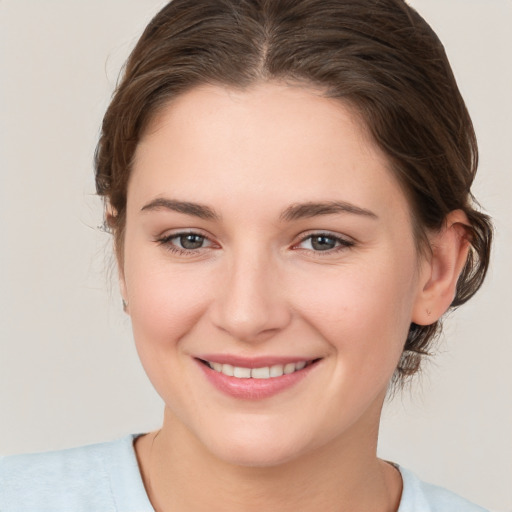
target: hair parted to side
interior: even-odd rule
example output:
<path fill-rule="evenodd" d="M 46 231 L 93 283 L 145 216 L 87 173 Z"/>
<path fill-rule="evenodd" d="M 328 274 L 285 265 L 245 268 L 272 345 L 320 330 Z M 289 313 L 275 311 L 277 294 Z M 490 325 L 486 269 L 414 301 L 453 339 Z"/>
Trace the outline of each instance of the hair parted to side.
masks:
<path fill-rule="evenodd" d="M 448 212 L 462 209 L 470 220 L 466 230 L 472 248 L 458 283 L 453 308 L 465 303 L 481 286 L 489 264 L 492 230 L 490 219 L 478 210 L 470 189 L 477 169 L 478 153 L 473 126 L 441 43 L 424 19 L 402 0 L 173 0 L 160 11 L 148 25 L 126 63 L 124 73 L 105 115 L 95 158 L 97 191 L 107 202 L 107 221 L 114 233 L 116 250 L 121 261 L 125 221 L 127 189 L 133 155 L 145 128 L 159 110 L 172 99 L 198 85 L 209 84 L 245 88 L 262 81 L 283 81 L 308 85 L 324 91 L 326 97 L 337 98 L 355 107 L 377 144 L 388 157 L 394 172 L 409 199 L 419 248 L 425 248 L 427 230 L 440 230 Z M 394 379 L 399 383 L 418 371 L 422 357 L 427 353 L 441 325 L 437 322 L 427 326 L 411 325 Z"/>

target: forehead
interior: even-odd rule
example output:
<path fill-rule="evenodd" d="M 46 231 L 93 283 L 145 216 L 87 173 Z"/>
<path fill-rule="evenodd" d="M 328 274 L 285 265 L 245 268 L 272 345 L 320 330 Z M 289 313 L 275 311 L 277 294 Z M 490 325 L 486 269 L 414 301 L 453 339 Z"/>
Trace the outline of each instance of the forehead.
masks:
<path fill-rule="evenodd" d="M 245 90 L 238 90 L 217 86 L 198 87 L 178 97 L 164 107 L 149 125 L 138 146 L 134 159 L 133 174 L 128 194 L 146 197 L 169 193 L 188 196 L 193 195 L 193 199 L 204 202 L 216 199 L 216 194 L 226 195 L 243 194 L 257 202 L 264 193 L 267 203 L 272 197 L 280 208 L 283 202 L 343 199 L 358 203 L 378 202 L 383 209 L 392 195 L 404 207 L 404 197 L 385 156 L 370 138 L 364 125 L 352 107 L 338 100 L 324 97 L 319 90 L 293 85 L 263 83 Z"/>

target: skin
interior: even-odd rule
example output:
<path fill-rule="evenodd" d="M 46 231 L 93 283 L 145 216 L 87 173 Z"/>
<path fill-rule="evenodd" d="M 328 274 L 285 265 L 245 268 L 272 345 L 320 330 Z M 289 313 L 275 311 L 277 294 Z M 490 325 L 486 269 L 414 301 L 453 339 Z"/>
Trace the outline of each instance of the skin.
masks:
<path fill-rule="evenodd" d="M 416 251 L 408 202 L 382 155 L 350 108 L 309 88 L 264 82 L 242 92 L 210 85 L 193 89 L 166 106 L 152 122 L 138 146 L 128 189 L 126 232 L 120 270 L 122 295 L 128 304 L 138 353 L 148 376 L 166 404 L 162 431 L 138 439 L 136 450 L 149 497 L 157 511 L 250 510 L 396 511 L 401 495 L 401 477 L 394 467 L 377 459 L 376 450 L 380 414 L 388 384 L 398 362 L 411 321 L 421 324 L 433 323 L 448 307 L 468 249 L 460 225 L 466 221 L 462 212 L 451 213 L 442 232 L 431 234 L 433 253 L 428 259 Z M 300 360 L 321 359 L 314 369 L 295 386 L 264 400 L 240 400 L 221 393 L 206 380 L 195 358 L 208 353 L 259 356 L 292 356 Z M 343 211 L 288 218 L 282 215 L 295 204 L 343 202 Z M 169 207 L 169 200 L 205 205 L 217 215 L 207 219 Z M 200 248 L 178 253 L 182 232 L 199 234 Z M 319 250 L 312 235 L 328 234 L 329 250 Z"/>

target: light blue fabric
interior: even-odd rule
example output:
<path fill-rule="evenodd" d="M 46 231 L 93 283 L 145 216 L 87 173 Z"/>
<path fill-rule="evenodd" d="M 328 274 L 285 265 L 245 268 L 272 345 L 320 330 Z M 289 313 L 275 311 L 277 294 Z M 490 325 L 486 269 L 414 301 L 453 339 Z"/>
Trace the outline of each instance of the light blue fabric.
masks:
<path fill-rule="evenodd" d="M 397 512 L 489 512 L 488 510 L 476 505 L 453 493 L 443 488 L 421 481 L 411 472 L 399 466 L 403 481 L 403 488 L 400 506 Z"/>
<path fill-rule="evenodd" d="M 116 441 L 49 453 L 11 456 L 0 458 L 0 512 L 154 512 L 144 488 L 133 447 L 134 436 L 128 436 Z M 401 502 L 398 512 L 489 512 L 473 504 L 442 488 L 421 482 L 414 474 L 400 467 L 404 484 Z"/>
<path fill-rule="evenodd" d="M 0 459 L 0 512 L 154 512 L 146 493 L 140 474 L 133 446 L 133 436 L 129 436 L 117 441 L 46 453 L 10 456 Z"/>

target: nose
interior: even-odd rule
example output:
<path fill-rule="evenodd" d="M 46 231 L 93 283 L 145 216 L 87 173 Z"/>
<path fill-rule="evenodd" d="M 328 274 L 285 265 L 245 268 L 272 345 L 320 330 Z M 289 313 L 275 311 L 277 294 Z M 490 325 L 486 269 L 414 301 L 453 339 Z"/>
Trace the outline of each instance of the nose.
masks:
<path fill-rule="evenodd" d="M 219 289 L 216 298 L 211 306 L 211 318 L 216 327 L 228 333 L 234 338 L 240 341 L 250 343 L 257 343 L 268 339 L 286 327 L 291 320 L 292 313 L 285 299 L 285 295 L 279 279 L 280 270 L 278 265 L 272 263 L 268 257 L 251 254 L 250 256 L 235 258 L 227 264 L 221 276 Z"/>

